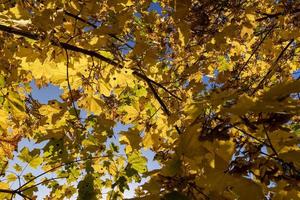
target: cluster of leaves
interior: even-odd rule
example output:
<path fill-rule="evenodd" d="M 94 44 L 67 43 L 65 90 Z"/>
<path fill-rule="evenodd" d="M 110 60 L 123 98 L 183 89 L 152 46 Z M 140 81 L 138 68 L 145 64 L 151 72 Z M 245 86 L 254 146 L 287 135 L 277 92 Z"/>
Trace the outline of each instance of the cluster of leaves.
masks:
<path fill-rule="evenodd" d="M 43 0 L 20 0 L 8 1 L 2 0 L 0 6 L 0 157 L 0 171 L 3 178 L 0 183 L 0 199 L 11 199 L 18 195 L 26 199 L 35 199 L 39 186 L 43 185 L 51 190 L 46 199 L 61 199 L 76 195 L 78 199 L 102 199 L 105 191 L 110 189 L 106 196 L 110 199 L 122 199 L 129 183 L 148 178 L 148 182 L 136 189 L 136 199 L 300 199 L 299 103 L 300 81 L 297 77 L 299 67 L 300 17 L 300 3 L 295 0 L 163 0 L 158 1 L 136 0 Z M 47 142 L 42 148 L 30 149 L 26 147 L 16 153 L 19 159 L 31 167 L 42 169 L 40 174 L 22 174 L 22 166 L 14 165 L 14 174 L 8 168 L 8 164 L 22 137 L 38 143 Z M 63 90 L 62 101 L 52 100 L 44 104 L 33 98 L 31 94 L 33 81 L 39 88 L 52 84 Z M 161 166 L 159 170 L 147 171 L 147 158 L 141 155 L 144 149 L 152 150 Z M 124 153 L 119 149 L 119 145 L 108 140 L 114 135 L 113 130 L 117 122 L 130 125 L 130 129 L 113 137 L 125 147 Z M 11 183 L 19 179 L 19 188 L 13 188 Z M 43 178 L 49 173 L 56 173 L 55 178 Z M 65 179 L 64 184 L 56 179 Z"/>

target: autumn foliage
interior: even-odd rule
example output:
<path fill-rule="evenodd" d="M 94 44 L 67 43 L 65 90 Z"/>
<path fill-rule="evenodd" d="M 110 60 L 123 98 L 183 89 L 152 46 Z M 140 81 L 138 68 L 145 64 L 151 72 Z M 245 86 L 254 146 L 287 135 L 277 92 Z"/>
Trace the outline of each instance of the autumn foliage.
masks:
<path fill-rule="evenodd" d="M 300 40 L 300 3 L 295 0 L 105 0 L 1 0 L 0 9 L 0 188 L 0 199 L 39 199 L 38 192 L 42 186 L 48 187 L 46 199 L 76 198 L 80 200 L 109 199 L 125 199 L 124 191 L 129 189 L 129 183 L 142 182 L 135 190 L 135 199 L 204 199 L 219 200 L 226 199 L 252 200 L 256 199 L 283 200 L 300 199 L 300 82 L 299 78 Z M 59 98 L 43 103 L 31 95 L 33 85 L 42 88 L 53 85 L 64 91 Z M 153 161 L 143 154 L 147 150 L 153 151 L 160 168 L 153 170 L 147 168 Z M 42 145 L 36 148 L 18 148 L 18 144 L 23 138 Z M 113 129 L 119 122 L 130 128 L 117 134 Z M 24 165 L 11 165 L 11 161 L 17 157 Z M 32 173 L 23 173 L 25 166 L 32 168 Z"/>

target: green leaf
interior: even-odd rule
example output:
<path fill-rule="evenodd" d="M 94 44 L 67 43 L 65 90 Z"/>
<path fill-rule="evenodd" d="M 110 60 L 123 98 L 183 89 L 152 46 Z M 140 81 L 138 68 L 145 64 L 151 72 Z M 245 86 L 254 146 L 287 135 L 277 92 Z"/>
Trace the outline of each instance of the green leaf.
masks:
<path fill-rule="evenodd" d="M 145 157 L 141 156 L 140 152 L 136 151 L 135 151 L 129 155 L 128 156 L 128 163 L 130 163 L 132 168 L 136 170 L 137 172 L 142 173 L 146 172 L 147 170 L 147 159 Z"/>
<path fill-rule="evenodd" d="M 6 177 L 6 178 L 8 182 L 12 182 L 17 180 L 17 176 L 16 175 L 11 173 L 10 175 L 9 173 Z"/>
<path fill-rule="evenodd" d="M 21 161 L 29 163 L 31 161 L 32 157 L 29 153 L 29 149 L 26 147 L 25 147 L 20 151 L 20 155 L 19 153 L 18 157 Z"/>
<path fill-rule="evenodd" d="M 36 157 L 34 158 L 30 161 L 29 166 L 35 169 L 42 164 L 43 160 L 43 158 L 41 157 Z"/>

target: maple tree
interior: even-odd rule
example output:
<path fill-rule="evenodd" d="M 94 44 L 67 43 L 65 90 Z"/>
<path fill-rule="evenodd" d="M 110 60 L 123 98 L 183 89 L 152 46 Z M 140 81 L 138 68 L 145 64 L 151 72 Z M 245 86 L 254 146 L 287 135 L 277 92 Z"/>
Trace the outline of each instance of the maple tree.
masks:
<path fill-rule="evenodd" d="M 154 1 L 138 0 L 18 0 L 10 1 L 2 0 L 0 6 L 0 157 L 0 199 L 12 199 L 17 196 L 34 200 L 41 184 L 51 190 L 45 199 L 62 199 L 76 195 L 78 199 L 102 199 L 104 189 L 109 189 L 106 199 L 124 199 L 123 194 L 129 183 L 147 179 L 146 183 L 136 189 L 136 199 L 300 199 L 300 130 L 299 103 L 300 81 L 297 77 L 299 67 L 300 15 L 300 3 L 293 0 L 167 0 Z M 37 143 L 47 142 L 42 148 L 30 149 L 26 147 L 15 153 L 20 160 L 34 169 L 40 168 L 44 172 L 37 174 L 21 174 L 22 167 L 17 164 L 13 166 L 14 173 L 7 167 L 20 140 L 26 138 Z M 40 88 L 52 84 L 63 90 L 62 101 L 52 100 L 45 105 L 32 97 L 32 80 Z M 147 158 L 141 154 L 144 149 L 151 149 L 162 168 L 151 171 L 147 169 Z M 113 129 L 118 121 L 131 127 L 115 136 Z M 125 148 L 122 154 L 119 146 L 107 140 L 114 136 Z M 13 188 L 10 184 L 19 178 L 20 182 L 19 188 Z M 57 174 L 55 178 L 44 178 L 49 173 Z M 159 7 L 150 10 L 152 4 Z"/>

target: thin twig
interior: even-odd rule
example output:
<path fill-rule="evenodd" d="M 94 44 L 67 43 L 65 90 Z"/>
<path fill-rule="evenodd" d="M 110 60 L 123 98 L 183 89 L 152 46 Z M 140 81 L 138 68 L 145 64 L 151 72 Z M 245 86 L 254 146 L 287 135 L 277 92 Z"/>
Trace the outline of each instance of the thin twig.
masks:
<path fill-rule="evenodd" d="M 265 142 L 266 141 L 261 140 L 254 136 L 248 133 L 242 129 L 236 126 L 231 126 L 234 128 L 238 130 L 244 134 L 245 135 L 246 135 L 251 138 L 261 143 L 262 144 L 267 146 L 270 147 L 270 145 Z"/>
<path fill-rule="evenodd" d="M 268 154 L 262 151 L 260 151 L 261 154 L 273 159 L 287 166 L 288 166 L 293 169 L 298 173 L 300 173 L 300 171 L 296 168 L 295 168 L 293 164 L 289 163 L 286 162 L 278 157 L 278 155 L 274 156 Z M 262 144 L 272 149 L 271 144 L 269 144 L 259 139 L 243 130 L 238 127 L 234 126 L 231 126 L 234 128 L 242 132 L 243 134 L 248 136 L 251 137 L 251 138 L 256 140 Z M 277 151 L 273 152 L 276 154 L 275 152 Z"/>
<path fill-rule="evenodd" d="M 280 12 L 271 14 L 265 13 L 260 13 L 265 16 L 257 19 L 255 20 L 259 22 L 267 19 L 269 19 L 275 18 L 281 15 L 290 14 L 295 14 L 299 12 L 300 12 L 300 11 L 299 7 L 298 9 L 296 9 L 291 12 Z"/>
<path fill-rule="evenodd" d="M 26 200 L 26 199 L 30 200 L 34 200 L 33 199 L 25 195 L 21 192 L 17 191 L 14 192 L 19 195 L 25 199 Z"/>
<path fill-rule="evenodd" d="M 193 183 L 194 184 L 190 184 L 197 192 L 204 196 L 205 199 L 207 200 L 211 199 L 202 191 L 201 191 L 200 187 L 199 189 L 197 185 Z"/>
<path fill-rule="evenodd" d="M 65 48 L 66 58 L 66 71 L 67 81 L 70 97 L 72 102 L 73 108 L 75 112 L 75 114 L 78 120 L 80 121 L 80 117 L 77 111 L 73 96 L 72 91 L 72 90 L 69 78 L 69 59 L 68 52 Z"/>
<path fill-rule="evenodd" d="M 17 191 L 24 187 L 33 181 L 42 176 L 48 173 L 53 171 L 54 170 L 64 166 L 78 162 L 86 161 L 87 160 L 101 158 L 106 157 L 108 156 L 104 155 L 102 156 L 92 157 L 83 159 L 79 159 L 75 160 L 65 163 L 61 164 L 46 171 L 42 173 L 31 179 L 25 183 L 20 187 L 17 190 Z"/>
<path fill-rule="evenodd" d="M 163 109 L 164 113 L 168 116 L 172 115 L 171 114 L 171 113 L 164 102 L 158 94 L 154 87 L 153 88 L 152 82 L 148 79 L 146 75 L 145 74 L 143 75 L 147 78 L 144 79 L 147 83 L 153 94 L 155 98 L 159 103 Z M 181 132 L 178 126 L 176 125 L 174 125 L 175 128 L 179 135 L 180 133 L 181 135 Z M 140 70 L 141 68 L 138 63 L 138 67 L 140 67 Z M 142 73 L 145 73 L 142 71 L 141 69 Z"/>
<path fill-rule="evenodd" d="M 31 186 L 23 189 L 18 191 L 23 192 L 32 188 L 37 187 L 37 186 L 47 182 L 59 179 L 68 178 L 66 177 L 57 177 L 55 178 L 47 179 L 38 183 Z"/>
<path fill-rule="evenodd" d="M 270 77 L 269 77 L 271 73 L 276 67 L 280 59 L 281 59 L 285 52 L 288 48 L 294 41 L 294 39 L 291 39 L 289 43 L 285 46 L 278 56 L 275 61 L 266 74 L 256 87 L 251 94 L 251 96 L 256 93 L 257 89 L 258 91 L 259 89 L 264 83 L 267 79 L 272 78 Z"/>
<path fill-rule="evenodd" d="M 11 196 L 10 200 L 14 200 L 13 199 L 15 195 L 16 194 L 11 194 Z"/>
<path fill-rule="evenodd" d="M 67 11 L 64 11 L 65 14 L 75 19 L 87 24 L 91 26 L 95 29 L 97 28 L 97 25 L 94 24 L 90 22 L 89 21 L 82 18 L 77 15 L 75 15 Z M 117 35 L 111 34 L 107 34 L 111 37 L 121 42 L 125 45 L 131 49 L 133 49 L 133 47 L 128 44 L 124 41 L 116 36 Z"/>
<path fill-rule="evenodd" d="M 258 50 L 263 43 L 267 37 L 271 32 L 274 28 L 275 27 L 275 23 L 268 31 L 265 35 L 261 40 L 257 46 L 255 48 L 250 56 L 240 69 L 237 76 L 235 77 L 238 78 L 244 69 L 248 64 L 251 59 Z"/>
<path fill-rule="evenodd" d="M 279 157 L 278 153 L 277 152 L 272 143 L 267 130 L 266 131 L 265 126 L 263 123 L 263 128 L 267 138 L 269 145 L 269 146 L 277 157 Z"/>
<path fill-rule="evenodd" d="M 131 73 L 145 80 L 147 80 L 161 88 L 173 97 L 181 101 L 182 101 L 182 99 L 171 92 L 161 84 L 147 77 L 147 76 L 140 73 L 136 71 L 133 71 L 133 73 Z"/>

